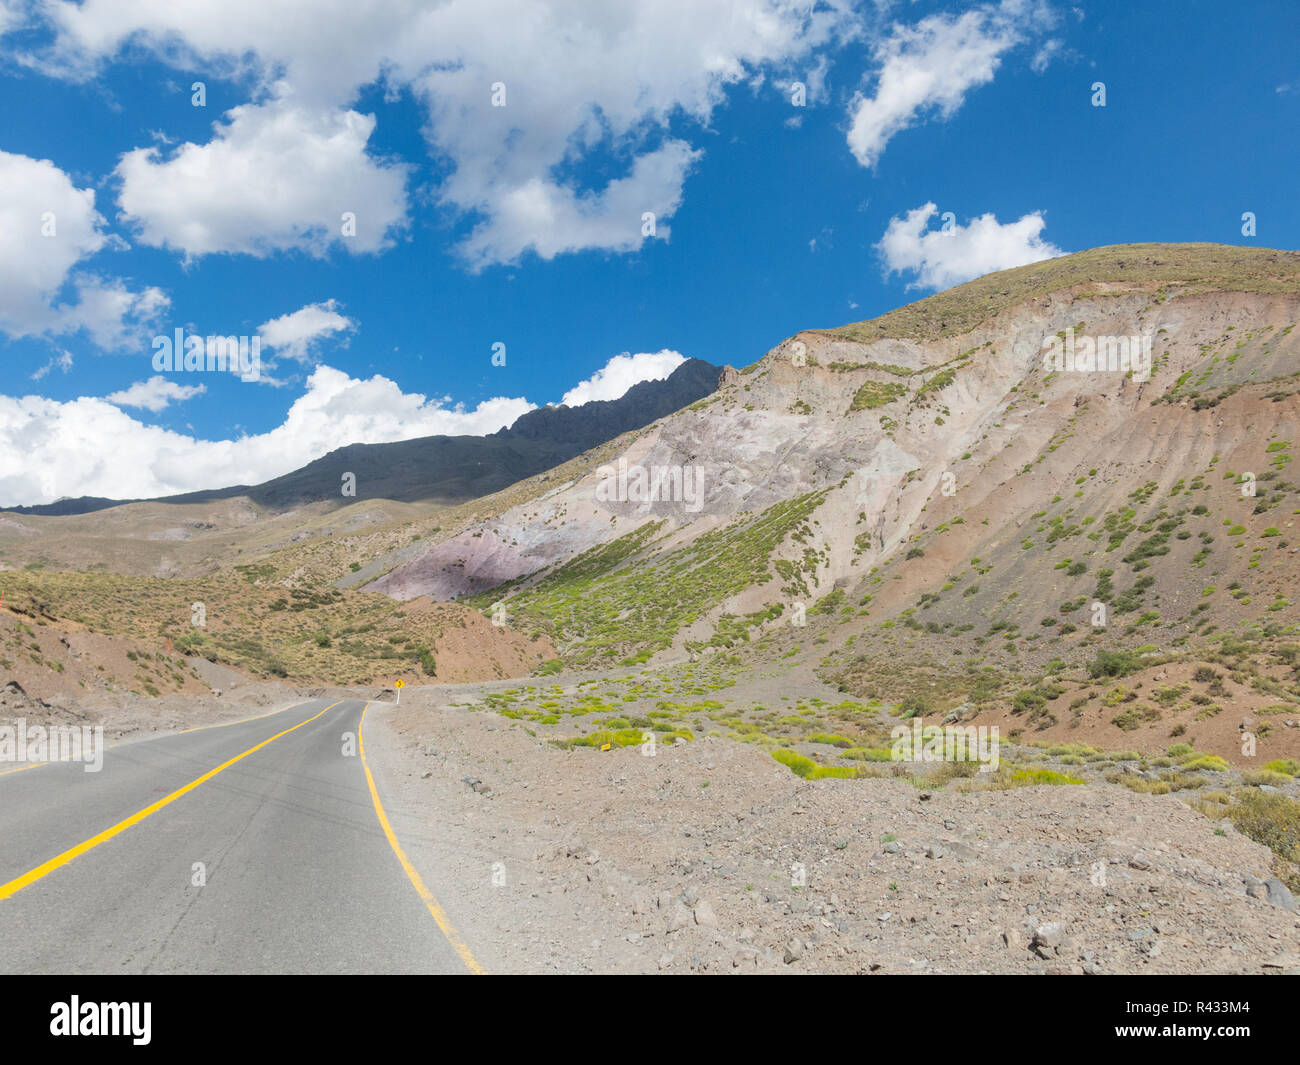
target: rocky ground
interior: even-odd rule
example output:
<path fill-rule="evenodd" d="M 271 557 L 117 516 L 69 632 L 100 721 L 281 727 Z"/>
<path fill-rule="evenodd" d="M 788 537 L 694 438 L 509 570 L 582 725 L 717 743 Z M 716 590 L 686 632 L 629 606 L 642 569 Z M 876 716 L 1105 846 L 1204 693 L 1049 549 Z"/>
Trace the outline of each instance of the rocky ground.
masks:
<path fill-rule="evenodd" d="M 968 793 L 888 779 L 802 781 L 760 749 L 710 737 L 645 754 L 638 748 L 556 750 L 519 721 L 451 705 L 465 694 L 442 688 L 406 691 L 401 707 L 376 701 L 366 718 L 365 748 L 412 857 L 488 969 L 501 972 L 1164 973 L 1300 973 L 1300 915 L 1269 850 L 1170 795 L 1141 795 L 1105 782 Z"/>

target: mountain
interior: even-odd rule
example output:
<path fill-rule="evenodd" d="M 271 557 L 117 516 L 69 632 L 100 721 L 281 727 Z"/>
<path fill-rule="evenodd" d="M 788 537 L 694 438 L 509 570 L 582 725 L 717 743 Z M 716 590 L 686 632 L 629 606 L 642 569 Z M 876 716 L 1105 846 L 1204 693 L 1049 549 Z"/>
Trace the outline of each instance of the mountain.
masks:
<path fill-rule="evenodd" d="M 786 340 L 707 399 L 658 422 L 598 467 L 424 543 L 419 551 L 370 562 L 384 574 L 366 587 L 400 599 L 425 596 L 503 610 L 522 630 L 546 634 L 567 666 L 584 669 L 707 658 L 736 649 L 754 668 L 806 669 L 853 695 L 965 713 L 1007 713 L 1006 727 L 1120 743 L 1165 739 L 1181 727 L 1228 750 L 1237 743 L 1237 719 L 1221 712 L 1226 691 L 1239 711 L 1300 705 L 1300 647 L 1285 642 L 1298 623 L 1300 485 L 1290 467 L 1300 430 L 1300 253 L 1208 245 L 1129 245 L 1095 250 L 990 275 L 866 323 L 806 331 Z M 1193 652 L 1221 657 L 1228 638 L 1239 640 L 1226 673 L 1240 685 L 1202 693 L 1173 663 Z M 613 471 L 619 463 L 699 488 L 667 499 L 618 498 Z M 1147 697 L 1105 680 L 1149 669 Z"/>
<path fill-rule="evenodd" d="M 817 518 L 815 560 L 787 536 L 772 540 L 773 557 L 796 567 L 800 575 L 743 592 L 746 602 L 772 599 L 779 585 L 812 594 L 862 585 L 862 574 L 906 546 L 937 539 L 932 529 L 985 503 L 998 505 L 998 524 L 950 535 L 934 549 L 957 560 L 959 539 L 987 549 L 985 529 L 1000 542 L 1010 519 L 1024 525 L 1043 503 L 1055 514 L 1112 507 L 1161 468 L 1192 479 L 1215 454 L 1223 461 L 1269 428 L 1284 434 L 1293 405 L 1278 385 L 1294 389 L 1299 338 L 1289 331 L 1300 277 L 1300 254 L 1202 246 L 1139 245 L 1100 250 L 994 274 L 868 323 L 802 333 L 787 340 L 704 402 L 680 411 L 639 436 L 623 457 L 634 466 L 697 470 L 704 491 L 697 513 L 678 503 L 612 502 L 599 498 L 597 473 L 434 545 L 387 575 L 377 589 L 405 595 L 462 596 L 619 541 L 644 560 L 716 530 L 720 523 L 748 520 L 780 505 Z M 1067 330 L 1086 336 L 1145 336 L 1154 344 L 1149 381 L 1121 372 L 1050 372 L 1043 369 L 1044 342 Z M 1050 502 L 1085 462 L 1084 484 L 1059 503 Z M 1245 421 L 1229 425 L 1224 416 L 1241 408 Z M 651 523 L 660 531 L 640 545 Z"/>
<path fill-rule="evenodd" d="M 130 503 L 202 504 L 243 497 L 275 513 L 323 501 L 349 502 L 382 499 L 410 502 L 456 503 L 491 493 L 550 468 L 623 433 L 640 428 L 715 391 L 721 369 L 699 359 L 688 359 L 664 380 L 640 382 L 617 400 L 594 401 L 574 407 L 543 407 L 521 416 L 514 424 L 488 436 L 435 436 L 384 444 L 352 444 L 339 448 L 299 469 L 255 486 L 242 485 L 182 494 L 145 501 L 81 497 L 44 505 L 11 508 L 11 514 L 64 516 L 90 513 Z M 342 474 L 355 474 L 356 497 L 341 496 Z"/>

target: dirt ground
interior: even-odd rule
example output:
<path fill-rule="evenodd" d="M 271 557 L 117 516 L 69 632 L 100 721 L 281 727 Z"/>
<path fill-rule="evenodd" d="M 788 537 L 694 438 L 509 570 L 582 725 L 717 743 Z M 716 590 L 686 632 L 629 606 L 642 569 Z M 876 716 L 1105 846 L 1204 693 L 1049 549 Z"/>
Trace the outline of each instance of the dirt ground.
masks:
<path fill-rule="evenodd" d="M 449 705 L 482 694 L 463 686 L 405 690 L 402 706 L 373 702 L 364 727 L 366 750 L 404 846 L 485 967 L 497 972 L 1160 973 L 1300 973 L 1300 919 L 1289 893 L 1272 877 L 1273 855 L 1223 821 L 1210 820 L 1171 795 L 1141 795 L 1104 783 L 961 794 L 890 779 L 803 781 L 756 748 L 712 737 L 643 754 L 640 748 L 559 750 L 528 733 L 525 723 Z"/>

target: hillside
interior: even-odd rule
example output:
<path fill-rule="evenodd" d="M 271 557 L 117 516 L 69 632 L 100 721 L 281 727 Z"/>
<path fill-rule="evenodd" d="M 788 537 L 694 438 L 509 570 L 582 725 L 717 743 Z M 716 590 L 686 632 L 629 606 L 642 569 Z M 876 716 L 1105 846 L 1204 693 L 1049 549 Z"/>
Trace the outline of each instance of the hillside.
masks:
<path fill-rule="evenodd" d="M 1300 416 L 1300 254 L 1212 247 L 1139 245 L 1097 250 L 984 278 L 866 324 L 798 334 L 725 383 L 718 393 L 638 434 L 621 455 L 633 466 L 698 469 L 703 489 L 700 504 L 603 500 L 599 468 L 405 554 L 370 588 L 391 595 L 465 599 L 484 610 L 501 600 L 514 626 L 550 636 L 566 666 L 585 669 L 657 664 L 737 649 L 752 666 L 803 663 L 855 697 L 897 702 L 910 696 L 939 711 L 1020 707 L 1011 727 L 1156 749 L 1176 730 L 1231 752 L 1239 720 L 1221 717 L 1224 688 L 1208 697 L 1158 665 L 1178 655 L 1222 653 L 1221 637 L 1248 641 L 1258 661 L 1232 669 L 1249 693 L 1233 699 L 1234 709 L 1253 710 L 1296 704 L 1295 649 L 1284 640 L 1297 623 L 1294 524 L 1300 493 L 1289 468 Z M 1057 371 L 1043 366 L 1043 342 L 1070 331 L 1080 336 L 1151 337 L 1152 365 L 1147 373 Z M 1094 682 L 1083 667 L 1109 648 L 1160 676 L 1154 703 Z M 1271 741 L 1298 755 L 1297 734 L 1274 728 Z M 1093 626 L 1094 603 L 1103 604 L 1106 623 Z"/>

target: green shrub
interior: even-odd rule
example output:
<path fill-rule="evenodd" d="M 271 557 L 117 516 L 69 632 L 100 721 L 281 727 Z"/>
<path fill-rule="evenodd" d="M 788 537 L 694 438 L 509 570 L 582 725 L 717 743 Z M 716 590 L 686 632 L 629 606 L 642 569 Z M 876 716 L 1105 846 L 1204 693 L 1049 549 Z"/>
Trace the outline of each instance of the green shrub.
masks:
<path fill-rule="evenodd" d="M 639 745 L 644 741 L 644 732 L 640 729 L 631 728 L 616 730 L 603 729 L 595 731 L 584 737 L 577 737 L 564 742 L 564 745 L 573 747 L 582 746 L 592 747 L 598 749 L 606 745 L 613 747 L 623 747 Z"/>
<path fill-rule="evenodd" d="M 1161 713 L 1156 707 L 1143 706 L 1129 709 L 1117 715 L 1110 720 L 1112 724 L 1124 731 L 1131 731 L 1146 723 L 1159 720 Z"/>
<path fill-rule="evenodd" d="M 907 391 L 906 386 L 896 382 L 885 382 L 867 381 L 856 391 L 849 408 L 849 413 L 879 407 L 895 401 Z"/>
<path fill-rule="evenodd" d="M 816 779 L 831 778 L 850 779 L 858 777 L 862 772 L 856 767 L 832 766 L 816 766 L 808 776 L 808 779 Z"/>
<path fill-rule="evenodd" d="M 1032 711 L 1046 705 L 1046 699 L 1038 691 L 1032 689 L 1019 692 L 1013 697 L 1013 710 L 1018 713 Z"/>
<path fill-rule="evenodd" d="M 818 733 L 814 733 L 806 738 L 807 742 L 824 744 L 842 748 L 850 748 L 854 745 L 851 740 L 844 736 L 836 734 Z"/>
<path fill-rule="evenodd" d="M 1281 857 L 1292 862 L 1300 861 L 1300 802 L 1281 794 L 1249 791 L 1242 795 L 1238 803 L 1227 814 L 1238 830 L 1251 839 L 1268 847 Z"/>
<path fill-rule="evenodd" d="M 898 707 L 900 717 L 909 718 L 924 716 L 930 712 L 931 706 L 930 701 L 920 694 L 911 694 L 904 698 Z"/>
<path fill-rule="evenodd" d="M 813 760 L 786 748 L 782 748 L 772 752 L 772 756 L 775 760 L 784 765 L 801 778 L 808 778 L 817 767 Z"/>
<path fill-rule="evenodd" d="M 1182 763 L 1182 769 L 1189 772 L 1200 770 L 1219 772 L 1227 771 L 1230 767 L 1228 762 L 1220 756 L 1201 754 Z"/>
<path fill-rule="evenodd" d="M 1123 677 L 1135 671 L 1141 666 L 1140 658 L 1134 652 L 1101 650 L 1093 661 L 1087 665 L 1089 676 L 1095 679 L 1106 677 Z"/>
<path fill-rule="evenodd" d="M 844 751 L 843 757 L 858 760 L 874 762 L 887 762 L 892 761 L 892 750 L 888 748 L 852 748 Z"/>
<path fill-rule="evenodd" d="M 1047 769 L 1020 769 L 1012 772 L 1006 779 L 1006 786 L 1011 787 L 1047 785 L 1084 785 L 1083 780 Z"/>

